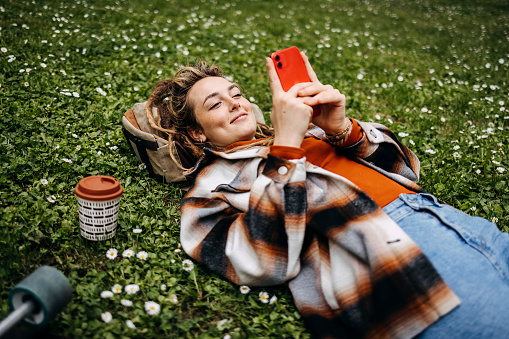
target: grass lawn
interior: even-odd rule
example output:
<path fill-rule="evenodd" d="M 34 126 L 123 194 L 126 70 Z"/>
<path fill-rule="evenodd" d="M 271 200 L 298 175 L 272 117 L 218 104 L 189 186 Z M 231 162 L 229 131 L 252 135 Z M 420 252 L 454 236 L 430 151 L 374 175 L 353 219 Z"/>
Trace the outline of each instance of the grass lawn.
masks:
<path fill-rule="evenodd" d="M 421 185 L 444 201 L 472 215 L 477 215 L 496 221 L 501 230 L 509 232 L 508 141 L 509 121 L 509 3 L 505 0 L 358 0 L 302 1 L 196 0 L 176 1 L 21 0 L 0 2 L 0 255 L 0 320 L 8 316 L 7 292 L 40 265 L 52 265 L 68 276 L 73 288 L 73 302 L 48 325 L 51 332 L 74 338 L 174 338 L 273 337 L 309 338 L 286 287 L 252 288 L 247 294 L 196 265 L 192 270 L 184 270 L 183 261 L 189 258 L 179 247 L 179 203 L 183 193 L 176 187 L 157 183 L 140 166 L 120 131 L 123 111 L 146 99 L 157 81 L 172 76 L 177 69 L 198 59 L 219 64 L 227 74 L 243 86 L 246 96 L 261 107 L 267 118 L 272 104 L 263 59 L 273 51 L 294 45 L 306 51 L 322 83 L 330 83 L 347 95 L 349 117 L 386 124 L 421 158 Z M 92 242 L 80 237 L 77 204 L 73 191 L 80 178 L 98 174 L 117 177 L 125 189 L 121 202 L 117 235 L 110 241 Z M 158 315 L 148 315 L 144 308 L 147 301 L 156 302 L 161 307 Z M 149 253 L 146 260 L 123 256 L 124 250 Z M 122 292 L 103 299 L 100 292 L 110 291 L 118 283 Z M 263 303 L 258 296 L 263 291 L 278 299 L 272 303 Z M 122 289 L 131 283 L 140 286 L 137 294 L 128 294 Z M 117 258 L 110 259 L 105 255 L 110 248 L 118 250 Z M 102 321 L 108 311 L 113 320 Z"/>

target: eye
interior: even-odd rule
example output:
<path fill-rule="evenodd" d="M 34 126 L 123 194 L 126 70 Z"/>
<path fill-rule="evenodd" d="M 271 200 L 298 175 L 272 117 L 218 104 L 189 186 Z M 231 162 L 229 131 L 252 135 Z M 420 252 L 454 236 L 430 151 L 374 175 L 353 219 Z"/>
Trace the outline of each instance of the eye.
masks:
<path fill-rule="evenodd" d="M 216 102 L 216 103 L 212 105 L 209 109 L 210 110 L 214 109 L 218 107 L 220 107 L 218 106 L 222 103 L 220 102 Z"/>
<path fill-rule="evenodd" d="M 239 94 L 236 94 L 232 97 L 236 98 L 239 98 L 243 96 L 242 93 L 238 93 Z"/>

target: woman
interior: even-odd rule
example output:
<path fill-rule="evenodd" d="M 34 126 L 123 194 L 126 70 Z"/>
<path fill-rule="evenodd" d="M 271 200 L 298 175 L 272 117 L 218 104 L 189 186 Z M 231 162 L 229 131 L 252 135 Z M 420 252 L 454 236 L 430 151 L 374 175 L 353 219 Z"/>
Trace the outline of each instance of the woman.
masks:
<path fill-rule="evenodd" d="M 506 319 L 509 308 L 509 235 L 500 232 L 494 224 L 483 219 L 469 216 L 438 201 L 418 187 L 419 161 L 387 128 L 379 124 L 361 122 L 345 117 L 345 96 L 335 89 L 319 82 L 307 58 L 302 54 L 312 82 L 296 85 L 287 92 L 283 92 L 271 60 L 267 57 L 267 69 L 273 98 L 272 129 L 256 122 L 250 102 L 244 98 L 238 86 L 225 79 L 217 68 L 201 65 L 181 69 L 173 79 L 161 82 L 151 95 L 147 107 L 157 106 L 162 120 L 152 124 L 187 148 L 195 157 L 201 156 L 196 165 L 185 173 L 195 180 L 181 204 L 181 244 L 189 255 L 217 274 L 237 284 L 259 286 L 287 283 L 295 301 L 309 328 L 316 337 L 378 338 L 383 337 L 409 338 L 420 335 L 424 338 L 502 337 L 509 329 Z M 312 108 L 320 104 L 321 114 L 312 119 Z"/>

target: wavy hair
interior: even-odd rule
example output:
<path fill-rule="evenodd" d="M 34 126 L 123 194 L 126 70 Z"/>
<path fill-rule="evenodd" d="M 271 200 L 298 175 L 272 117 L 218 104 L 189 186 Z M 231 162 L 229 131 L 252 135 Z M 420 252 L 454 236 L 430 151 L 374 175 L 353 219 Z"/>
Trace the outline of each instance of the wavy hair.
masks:
<path fill-rule="evenodd" d="M 221 149 L 207 141 L 203 142 L 195 141 L 187 131 L 200 128 L 199 124 L 194 113 L 194 109 L 189 98 L 189 91 L 198 81 L 207 77 L 224 77 L 219 67 L 200 62 L 195 65 L 184 67 L 177 72 L 172 79 L 166 79 L 159 82 L 155 87 L 150 95 L 145 107 L 145 112 L 150 125 L 155 129 L 162 132 L 167 135 L 170 147 L 170 154 L 173 160 L 178 164 L 180 164 L 178 152 L 175 146 L 175 141 L 186 150 L 195 160 L 204 154 L 203 149 L 205 147 L 218 150 Z M 258 123 L 255 138 L 260 139 L 251 144 L 230 149 L 228 153 L 258 145 L 269 145 L 273 143 L 273 130 L 265 124 Z M 157 117 L 155 120 L 152 110 L 155 106 L 157 109 Z M 183 170 L 187 168 L 181 166 Z"/>

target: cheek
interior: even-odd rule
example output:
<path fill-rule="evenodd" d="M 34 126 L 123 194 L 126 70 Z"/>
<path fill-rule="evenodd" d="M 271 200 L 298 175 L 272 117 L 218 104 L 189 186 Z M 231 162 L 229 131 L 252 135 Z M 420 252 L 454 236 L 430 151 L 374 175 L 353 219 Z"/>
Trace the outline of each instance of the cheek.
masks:
<path fill-rule="evenodd" d="M 252 105 L 250 101 L 245 98 L 242 98 L 242 102 L 241 105 L 245 107 L 246 110 L 251 111 L 252 111 Z"/>
<path fill-rule="evenodd" d="M 200 116 L 198 120 L 203 131 L 205 135 L 209 137 L 213 137 L 215 135 L 227 125 L 229 126 L 229 122 L 228 117 L 223 114 L 219 109 L 212 114 L 204 114 Z"/>

